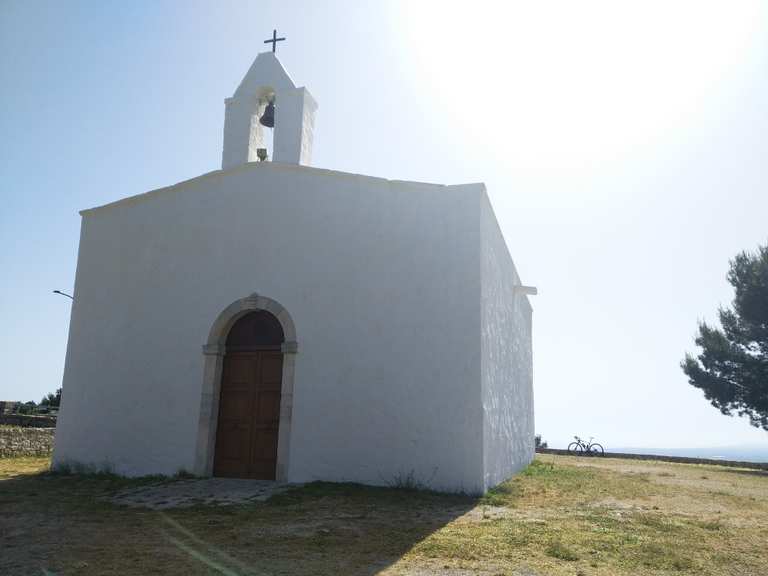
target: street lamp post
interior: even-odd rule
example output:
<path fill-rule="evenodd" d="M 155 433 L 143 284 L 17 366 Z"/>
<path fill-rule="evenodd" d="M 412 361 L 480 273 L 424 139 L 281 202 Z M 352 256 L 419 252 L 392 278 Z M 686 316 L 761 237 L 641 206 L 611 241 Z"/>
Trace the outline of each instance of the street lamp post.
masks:
<path fill-rule="evenodd" d="M 74 301 L 73 296 L 72 296 L 59 290 L 53 290 L 53 293 L 61 295 L 69 298 Z"/>

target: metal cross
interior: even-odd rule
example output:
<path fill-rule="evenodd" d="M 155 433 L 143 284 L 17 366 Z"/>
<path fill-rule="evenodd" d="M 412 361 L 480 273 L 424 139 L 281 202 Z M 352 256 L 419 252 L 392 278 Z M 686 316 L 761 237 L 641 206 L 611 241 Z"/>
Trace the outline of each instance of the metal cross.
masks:
<path fill-rule="evenodd" d="M 272 39 L 265 40 L 264 43 L 268 44 L 271 43 L 272 45 L 272 52 L 275 53 L 276 51 L 276 44 L 277 42 L 286 40 L 285 36 L 278 39 L 276 30 L 273 30 L 273 35 Z"/>

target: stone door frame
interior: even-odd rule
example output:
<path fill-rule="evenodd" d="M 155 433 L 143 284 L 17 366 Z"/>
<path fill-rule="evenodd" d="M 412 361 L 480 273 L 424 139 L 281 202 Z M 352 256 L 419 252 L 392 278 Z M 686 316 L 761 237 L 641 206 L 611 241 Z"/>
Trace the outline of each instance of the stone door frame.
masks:
<path fill-rule="evenodd" d="M 204 363 L 203 378 L 194 473 L 199 476 L 212 476 L 216 441 L 223 361 L 226 351 L 225 342 L 230 329 L 239 318 L 251 312 L 262 310 L 269 312 L 277 318 L 283 329 L 285 340 L 281 347 L 283 358 L 276 478 L 278 482 L 286 482 L 289 462 L 295 363 L 295 355 L 298 349 L 294 324 L 290 315 L 284 307 L 274 300 L 254 293 L 248 297 L 235 301 L 219 314 L 212 326 L 206 343 L 203 347 Z"/>

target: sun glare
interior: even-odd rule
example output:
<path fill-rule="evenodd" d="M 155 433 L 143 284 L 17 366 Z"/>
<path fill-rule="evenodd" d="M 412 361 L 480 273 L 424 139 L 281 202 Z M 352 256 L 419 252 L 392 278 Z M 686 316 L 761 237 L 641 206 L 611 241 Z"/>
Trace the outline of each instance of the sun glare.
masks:
<path fill-rule="evenodd" d="M 401 13 L 418 78 L 426 81 L 443 115 L 449 115 L 473 141 L 485 142 L 501 162 L 511 159 L 534 174 L 554 164 L 571 173 L 593 170 L 593 162 L 617 161 L 646 147 L 680 139 L 707 107 L 715 106 L 727 86 L 733 84 L 747 61 L 749 49 L 766 8 L 758 2 L 721 3 L 701 2 L 556 2 L 548 3 L 479 1 L 471 3 L 441 2 L 409 2 Z M 472 115 L 455 114 L 456 110 L 466 109 L 471 102 Z"/>

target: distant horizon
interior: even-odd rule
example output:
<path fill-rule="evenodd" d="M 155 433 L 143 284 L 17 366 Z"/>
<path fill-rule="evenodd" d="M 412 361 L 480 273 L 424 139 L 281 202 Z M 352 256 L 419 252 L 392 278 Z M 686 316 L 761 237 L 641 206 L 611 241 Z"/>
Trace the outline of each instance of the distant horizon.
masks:
<path fill-rule="evenodd" d="M 736 445 L 722 446 L 676 447 L 630 446 L 604 446 L 606 453 L 618 453 L 686 457 L 729 460 L 762 463 L 768 463 L 768 444 L 740 444 Z M 548 443 L 548 448 L 566 450 L 568 446 L 555 446 Z"/>
<path fill-rule="evenodd" d="M 693 450 L 716 449 L 758 448 L 763 449 L 768 453 L 768 444 L 750 443 L 746 443 L 744 444 L 716 445 L 696 446 L 680 446 L 660 447 L 644 446 L 640 445 L 632 446 L 626 446 L 612 447 L 611 450 L 616 451 L 623 449 L 630 450 L 650 449 L 671 450 Z"/>

